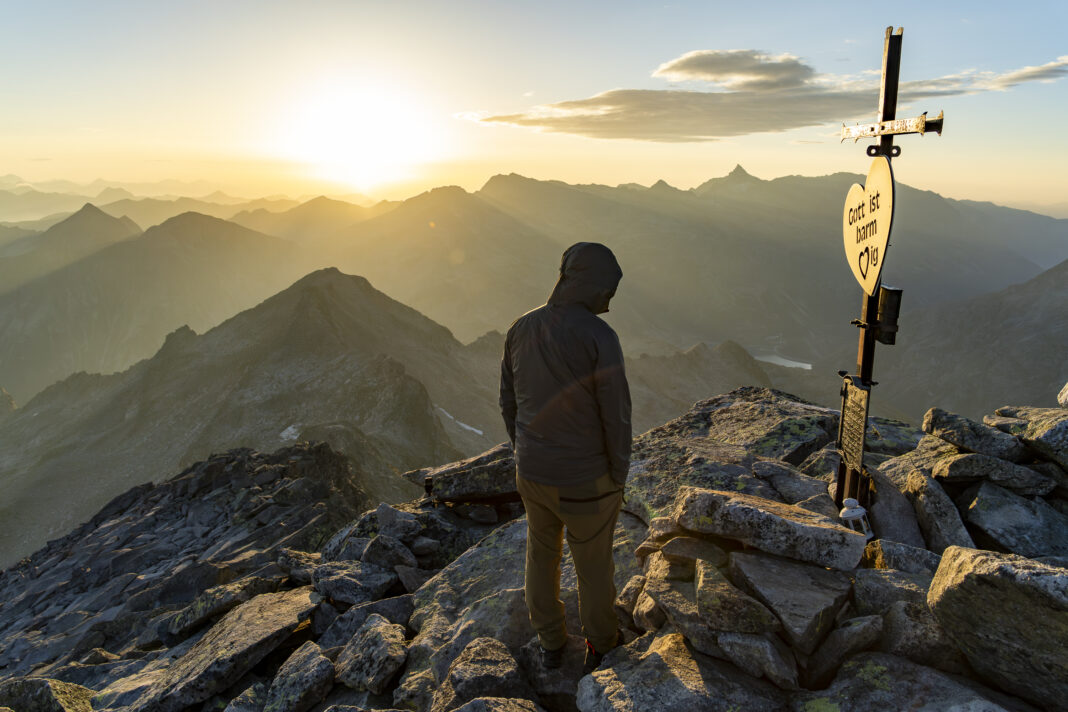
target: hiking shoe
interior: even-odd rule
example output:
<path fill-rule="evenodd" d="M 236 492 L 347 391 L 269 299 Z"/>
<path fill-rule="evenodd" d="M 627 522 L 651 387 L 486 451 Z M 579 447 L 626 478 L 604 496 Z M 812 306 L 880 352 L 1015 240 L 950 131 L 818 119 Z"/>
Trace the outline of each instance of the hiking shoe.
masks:
<path fill-rule="evenodd" d="M 582 672 L 583 676 L 591 673 L 599 667 L 603 659 L 603 654 L 597 652 L 591 643 L 587 639 L 586 644 L 586 650 Z"/>
<path fill-rule="evenodd" d="M 557 649 L 553 650 L 548 650 L 539 645 L 540 657 L 541 666 L 546 669 L 559 669 L 562 665 L 566 644 Z"/>

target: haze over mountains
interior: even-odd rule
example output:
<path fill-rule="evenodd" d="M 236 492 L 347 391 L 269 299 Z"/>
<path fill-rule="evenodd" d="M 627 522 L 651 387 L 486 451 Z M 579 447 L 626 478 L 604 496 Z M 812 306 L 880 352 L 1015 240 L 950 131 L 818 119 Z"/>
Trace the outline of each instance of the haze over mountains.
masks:
<path fill-rule="evenodd" d="M 191 211 L 144 227 L 89 205 L 43 232 L 8 227 L 0 239 L 0 384 L 22 408 L 0 408 L 0 441 L 25 443 L 0 457 L 0 484 L 17 502 L 82 481 L 88 512 L 126 485 L 240 444 L 269 449 L 301 436 L 325 440 L 368 463 L 365 475 L 383 500 L 392 484 L 380 462 L 426 465 L 482 450 L 504 439 L 495 405 L 502 334 L 516 316 L 543 303 L 554 283 L 562 249 L 578 239 L 610 244 L 625 274 L 607 319 L 619 332 L 628 357 L 637 431 L 664 422 L 698 399 L 742 385 L 772 385 L 832 406 L 837 402 L 837 369 L 853 367 L 860 292 L 842 261 L 839 214 L 846 188 L 861 175 L 759 180 L 740 169 L 685 192 L 666 185 L 583 186 L 498 175 L 474 193 L 446 186 L 403 201 L 367 207 L 321 197 L 281 211 L 226 201 L 235 223 Z M 1042 406 L 1068 376 L 1066 276 L 1068 221 L 898 187 L 893 245 L 883 279 L 906 290 L 898 347 L 879 347 L 874 412 L 917 420 L 932 402 L 977 416 L 1025 396 Z M 31 538 L 62 530 L 82 515 L 45 496 L 45 505 L 67 512 L 58 524 L 40 509 Z M 752 355 L 813 363 L 810 371 L 757 362 Z M 160 206 L 110 191 L 107 196 L 148 213 Z"/>

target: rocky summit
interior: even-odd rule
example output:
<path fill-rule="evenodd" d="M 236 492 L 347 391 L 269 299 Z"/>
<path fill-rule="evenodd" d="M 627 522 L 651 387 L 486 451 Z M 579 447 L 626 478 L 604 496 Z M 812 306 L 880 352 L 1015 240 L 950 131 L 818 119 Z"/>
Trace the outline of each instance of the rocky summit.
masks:
<path fill-rule="evenodd" d="M 624 642 L 584 676 L 574 567 L 565 548 L 561 591 L 571 635 L 561 669 L 543 669 L 524 603 L 523 578 L 526 523 L 515 487 L 513 453 L 503 444 L 477 457 L 405 474 L 426 496 L 393 506 L 368 499 L 350 462 L 327 445 L 302 443 L 268 454 L 239 449 L 201 461 L 175 477 L 122 494 L 86 523 L 0 574 L 0 709 L 146 712 L 569 711 L 970 709 L 1018 711 L 1061 708 L 1068 690 L 1068 535 L 1068 486 L 1063 435 L 1068 409 L 1005 407 L 982 423 L 932 410 L 920 431 L 895 421 L 871 419 L 867 463 L 873 476 L 872 541 L 840 525 L 832 499 L 838 413 L 774 390 L 749 387 L 699 402 L 687 414 L 637 437 L 624 508 L 615 531 L 616 611 Z"/>

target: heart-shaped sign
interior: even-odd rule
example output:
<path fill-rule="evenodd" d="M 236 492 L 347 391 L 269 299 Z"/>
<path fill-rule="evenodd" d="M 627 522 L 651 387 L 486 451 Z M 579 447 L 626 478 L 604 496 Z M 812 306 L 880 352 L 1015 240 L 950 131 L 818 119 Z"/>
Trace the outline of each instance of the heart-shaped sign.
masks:
<path fill-rule="evenodd" d="M 864 186 L 857 184 L 852 185 L 847 195 L 843 217 L 843 238 L 846 257 L 851 269 L 859 284 L 869 296 L 873 296 L 878 286 L 888 244 L 893 216 L 894 194 L 894 185 L 890 161 L 884 156 L 878 156 L 873 160 Z"/>

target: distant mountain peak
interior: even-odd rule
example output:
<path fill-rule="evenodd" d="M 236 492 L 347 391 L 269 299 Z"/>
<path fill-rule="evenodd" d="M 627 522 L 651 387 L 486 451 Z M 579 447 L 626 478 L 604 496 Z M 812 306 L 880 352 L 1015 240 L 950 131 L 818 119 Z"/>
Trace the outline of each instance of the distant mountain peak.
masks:
<path fill-rule="evenodd" d="M 655 182 L 649 189 L 650 191 L 663 192 L 678 192 L 678 189 L 668 183 L 663 178 Z"/>
<path fill-rule="evenodd" d="M 727 178 L 733 181 L 739 181 L 743 180 L 750 181 L 758 181 L 760 180 L 745 170 L 740 164 L 737 164 L 728 175 Z"/>

